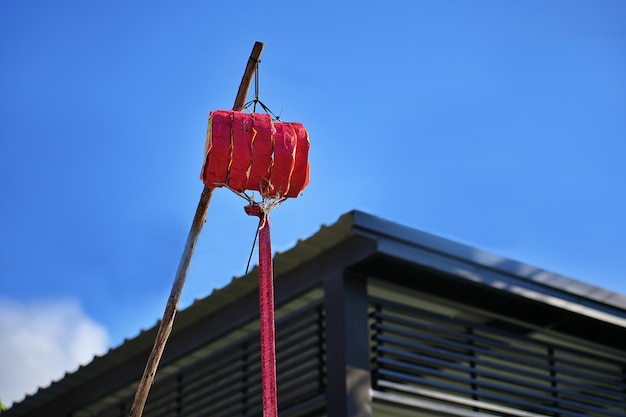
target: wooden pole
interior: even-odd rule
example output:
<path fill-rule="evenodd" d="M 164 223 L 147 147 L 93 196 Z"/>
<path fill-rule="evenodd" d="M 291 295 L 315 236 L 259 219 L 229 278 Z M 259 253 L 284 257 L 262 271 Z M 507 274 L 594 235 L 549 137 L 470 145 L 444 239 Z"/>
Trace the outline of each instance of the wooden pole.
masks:
<path fill-rule="evenodd" d="M 202 192 L 180 262 L 177 270 L 175 278 L 157 334 L 154 344 L 135 395 L 129 417 L 141 417 L 153 381 L 166 343 L 172 329 L 175 315 L 196 243 L 206 219 L 206 215 L 213 193 L 213 189 L 205 186 Z M 255 70 L 264 46 L 262 42 L 255 42 L 246 66 L 232 110 L 239 111 L 243 110 L 245 102 Z"/>

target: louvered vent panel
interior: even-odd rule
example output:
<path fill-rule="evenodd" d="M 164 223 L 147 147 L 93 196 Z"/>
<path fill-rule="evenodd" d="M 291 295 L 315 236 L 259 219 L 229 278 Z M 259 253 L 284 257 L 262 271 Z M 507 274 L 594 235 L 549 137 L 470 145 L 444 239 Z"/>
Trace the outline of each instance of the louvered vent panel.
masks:
<path fill-rule="evenodd" d="M 225 347 L 198 359 L 177 372 L 157 380 L 151 390 L 143 415 L 145 417 L 225 417 L 244 416 L 253 417 L 262 415 L 260 354 L 259 335 L 258 331 L 244 337 Z M 325 385 L 324 315 L 321 302 L 315 302 L 279 320 L 276 326 L 277 352 L 277 370 L 279 405 L 282 414 L 289 415 L 289 408 L 314 400 L 324 393 Z M 126 417 L 133 398 L 129 396 L 113 403 L 96 412 L 90 411 L 92 416 L 105 417 Z"/>
<path fill-rule="evenodd" d="M 509 416 L 572 416 L 623 417 L 626 413 L 626 362 L 590 353 L 571 345 L 546 343 L 520 334 L 505 331 L 493 326 L 451 318 L 416 308 L 380 299 L 371 299 L 371 330 L 373 353 L 372 363 L 375 397 L 391 401 L 395 398 L 407 405 L 415 405 L 426 400 L 444 407 L 454 406 L 461 413 L 480 411 L 494 415 Z"/>

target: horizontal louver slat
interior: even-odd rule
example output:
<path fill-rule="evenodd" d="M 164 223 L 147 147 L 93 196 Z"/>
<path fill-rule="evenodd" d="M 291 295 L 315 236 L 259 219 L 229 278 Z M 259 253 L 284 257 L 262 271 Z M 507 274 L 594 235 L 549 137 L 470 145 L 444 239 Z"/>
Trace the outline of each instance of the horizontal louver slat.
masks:
<path fill-rule="evenodd" d="M 624 416 L 626 411 L 626 364 L 570 345 L 566 346 L 539 341 L 521 334 L 492 327 L 488 323 L 475 323 L 380 299 L 371 298 L 371 322 L 373 383 L 375 390 L 428 397 L 427 393 L 438 393 L 431 398 L 458 398 L 457 406 L 476 411 L 483 402 L 486 409 L 524 410 L 531 413 L 568 416 Z M 380 398 L 395 398 L 380 394 Z"/>
<path fill-rule="evenodd" d="M 143 412 L 143 417 L 179 417 L 262 416 L 260 350 L 259 335 L 257 330 L 226 346 L 201 357 L 175 372 L 156 379 Z M 324 390 L 325 376 L 324 328 L 322 304 L 317 301 L 287 315 L 276 322 L 276 352 L 279 407 L 284 410 L 319 397 Z M 128 414 L 126 406 L 132 403 L 132 397 L 128 396 L 92 414 L 101 417 L 122 417 Z"/>

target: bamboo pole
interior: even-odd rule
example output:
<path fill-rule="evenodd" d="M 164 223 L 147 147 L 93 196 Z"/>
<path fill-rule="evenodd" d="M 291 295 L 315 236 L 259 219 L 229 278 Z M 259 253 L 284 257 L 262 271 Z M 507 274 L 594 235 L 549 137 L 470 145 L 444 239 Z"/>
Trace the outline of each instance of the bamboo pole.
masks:
<path fill-rule="evenodd" d="M 172 329 L 175 315 L 196 243 L 206 220 L 206 215 L 213 193 L 213 189 L 205 186 L 202 192 L 192 223 L 171 291 L 156 337 L 154 344 L 136 392 L 129 416 L 134 417 L 141 417 L 149 392 L 150 388 L 154 381 L 155 375 L 166 343 Z M 255 70 L 264 46 L 262 42 L 255 42 L 246 66 L 232 110 L 240 111 L 243 109 Z"/>

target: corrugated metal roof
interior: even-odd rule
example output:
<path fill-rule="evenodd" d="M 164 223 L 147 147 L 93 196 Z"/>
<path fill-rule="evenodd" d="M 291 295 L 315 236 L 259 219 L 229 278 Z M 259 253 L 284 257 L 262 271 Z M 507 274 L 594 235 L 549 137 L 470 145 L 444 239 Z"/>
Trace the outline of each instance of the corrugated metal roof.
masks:
<path fill-rule="evenodd" d="M 152 347 L 159 324 L 158 321 L 151 329 L 142 329 L 136 337 L 125 340 L 119 347 L 109 349 L 104 355 L 96 355 L 90 363 L 80 366 L 73 372 L 66 374 L 46 387 L 41 387 L 33 394 L 27 396 L 5 413 L 7 417 L 24 415 L 31 410 L 39 408 L 51 399 L 60 397 L 78 387 L 83 381 L 98 378 L 103 372 L 143 351 Z M 293 269 L 316 256 L 350 236 L 354 217 L 352 212 L 342 215 L 337 222 L 331 226 L 322 226 L 317 233 L 307 239 L 298 241 L 294 247 L 282 253 L 277 253 L 274 258 L 274 273 L 277 277 Z M 210 295 L 202 299 L 196 299 L 191 306 L 177 313 L 172 336 L 216 312 L 233 301 L 258 289 L 257 268 L 256 266 L 247 274 L 240 277 L 234 277 L 230 283 L 221 289 L 214 289 Z"/>
<path fill-rule="evenodd" d="M 512 277 L 519 283 L 533 284 L 556 290 L 560 294 L 569 294 L 621 310 L 621 317 L 626 321 L 626 296 L 505 258 L 465 245 L 373 216 L 358 210 L 343 214 L 332 226 L 323 226 L 312 236 L 304 240 L 299 240 L 294 247 L 282 253 L 276 253 L 274 260 L 274 272 L 277 277 L 296 268 L 353 235 L 359 235 L 371 238 L 377 241 L 381 253 L 402 258 L 413 256 L 415 249 L 427 253 L 434 259 L 438 256 L 464 265 L 468 276 L 472 274 L 467 266 L 476 271 L 490 271 L 501 277 Z M 147 330 L 141 330 L 139 334 L 101 356 L 97 356 L 88 364 L 71 373 L 30 395 L 4 414 L 8 417 L 23 415 L 42 406 L 51 399 L 59 397 L 77 388 L 85 381 L 97 378 L 107 370 L 152 347 L 158 324 Z M 243 277 L 234 277 L 230 283 L 221 289 L 215 289 L 208 297 L 195 300 L 191 306 L 177 313 L 173 334 L 181 331 L 213 314 L 232 302 L 258 289 L 256 267 Z M 412 262 L 420 263 L 424 259 L 411 257 Z"/>

